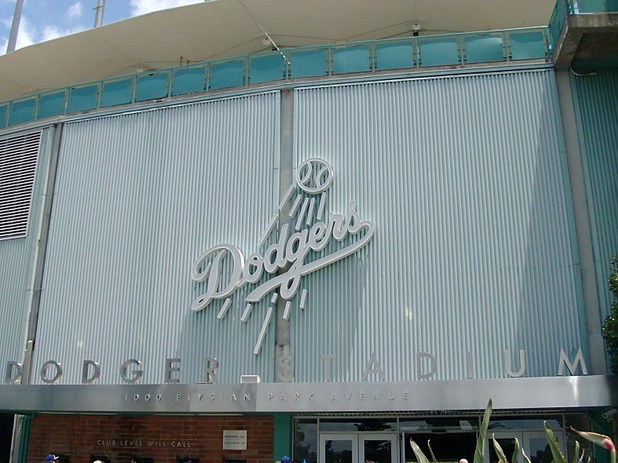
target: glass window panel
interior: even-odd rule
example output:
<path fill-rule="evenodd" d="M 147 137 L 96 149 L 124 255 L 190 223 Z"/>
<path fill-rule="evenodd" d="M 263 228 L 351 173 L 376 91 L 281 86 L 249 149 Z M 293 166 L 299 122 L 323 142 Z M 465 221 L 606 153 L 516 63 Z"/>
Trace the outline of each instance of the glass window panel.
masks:
<path fill-rule="evenodd" d="M 469 36 L 465 38 L 464 45 L 466 49 L 467 62 L 472 63 L 503 61 L 502 36 Z"/>
<path fill-rule="evenodd" d="M 353 440 L 327 440 L 325 442 L 325 463 L 353 463 L 352 459 L 353 455 Z"/>
<path fill-rule="evenodd" d="M 363 449 L 364 453 L 364 463 L 391 463 L 392 447 L 390 440 L 376 439 L 368 439 L 364 441 Z"/>
<path fill-rule="evenodd" d="M 288 56 L 291 61 L 291 74 L 292 78 L 297 78 L 318 76 L 322 76 L 326 74 L 326 63 L 325 50 L 312 50 L 308 51 L 291 51 Z"/>
<path fill-rule="evenodd" d="M 531 463 L 551 463 L 553 460 L 551 450 L 548 443 L 547 438 L 541 437 L 532 437 L 528 439 L 528 447 L 526 451 L 530 459 Z"/>
<path fill-rule="evenodd" d="M 168 95 L 169 76 L 169 72 L 163 72 L 161 73 L 153 73 L 138 76 L 137 81 L 137 90 L 136 101 L 144 101 L 152 99 L 163 98 Z"/>
<path fill-rule="evenodd" d="M 210 85 L 212 89 L 217 89 L 229 87 L 240 86 L 244 84 L 244 76 L 243 71 L 244 65 L 243 61 L 232 61 L 229 62 L 211 65 L 211 78 Z"/>
<path fill-rule="evenodd" d="M 41 119 L 55 116 L 63 114 L 66 96 L 66 90 L 42 94 L 39 99 L 39 107 L 37 117 L 37 119 Z"/>
<path fill-rule="evenodd" d="M 547 421 L 548 425 L 553 429 L 557 429 L 562 428 L 561 419 L 548 417 L 547 419 L 509 419 L 491 420 L 489 427 L 489 431 L 514 430 L 544 430 L 544 421 Z"/>
<path fill-rule="evenodd" d="M 89 110 L 97 108 L 98 103 L 99 87 L 98 83 L 89 86 L 79 87 L 73 87 L 70 89 L 68 106 L 67 111 L 69 112 L 73 112 Z"/>
<path fill-rule="evenodd" d="M 453 37 L 454 38 L 443 38 L 437 39 L 423 38 L 421 41 L 421 62 L 422 66 L 430 66 L 451 65 L 459 63 L 459 56 L 458 52 L 457 39 Z"/>
<path fill-rule="evenodd" d="M 304 461 L 312 463 L 317 462 L 318 451 L 318 441 L 317 420 L 299 420 L 295 422 L 294 431 L 294 460 L 301 462 Z"/>
<path fill-rule="evenodd" d="M 33 121 L 35 113 L 36 107 L 36 98 L 30 98 L 26 100 L 16 101 L 13 102 L 11 111 L 10 116 L 9 125 L 14 125 Z"/>
<path fill-rule="evenodd" d="M 320 431 L 354 432 L 361 431 L 396 431 L 396 421 L 391 419 L 351 419 L 349 420 L 320 420 Z"/>
<path fill-rule="evenodd" d="M 192 68 L 178 69 L 174 71 L 173 80 L 173 95 L 179 95 L 183 94 L 203 92 L 205 85 L 205 67 Z"/>
<path fill-rule="evenodd" d="M 430 418 L 414 420 L 404 420 L 400 422 L 400 430 L 408 432 L 437 431 L 437 432 L 450 431 L 475 431 L 478 427 L 478 418 L 472 417 L 450 418 Z"/>
<path fill-rule="evenodd" d="M 333 58 L 334 62 L 334 70 L 335 74 L 344 73 L 365 72 L 369 71 L 369 51 L 368 47 L 351 47 L 349 48 L 335 48 L 333 52 L 334 54 Z"/>

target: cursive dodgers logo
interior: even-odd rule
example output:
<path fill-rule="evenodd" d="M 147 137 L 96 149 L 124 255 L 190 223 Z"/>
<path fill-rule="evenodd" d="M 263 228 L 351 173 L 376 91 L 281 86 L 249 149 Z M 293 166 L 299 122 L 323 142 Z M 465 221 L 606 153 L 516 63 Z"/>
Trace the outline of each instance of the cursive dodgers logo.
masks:
<path fill-rule="evenodd" d="M 281 225 L 277 242 L 270 244 L 262 254 L 255 253 L 246 258 L 240 249 L 230 244 L 217 245 L 205 251 L 194 264 L 191 275 L 193 280 L 206 286 L 205 292 L 195 299 L 192 305 L 194 312 L 205 308 L 214 300 L 226 299 L 217 315 L 220 319 L 224 317 L 231 303 L 229 296 L 246 284 L 258 285 L 244 298 L 247 304 L 241 318 L 241 322 L 246 322 L 251 313 L 252 304 L 259 302 L 272 291 L 271 303 L 275 303 L 280 296 L 286 303 L 282 318 L 289 319 L 291 307 L 290 302 L 297 293 L 303 276 L 323 268 L 356 252 L 370 241 L 374 233 L 374 225 L 360 218 L 355 202 L 350 202 L 346 215 L 334 213 L 325 214 L 328 191 L 333 182 L 333 170 L 324 160 L 310 158 L 298 167 L 296 177 L 296 186 L 290 185 L 277 211 L 259 241 L 258 246 L 262 249 L 273 231 L 284 208 L 290 204 L 289 221 Z M 258 354 L 268 327 L 272 319 L 274 309 L 269 306 L 253 353 Z M 303 310 L 306 298 L 306 290 L 303 290 L 299 306 Z"/>

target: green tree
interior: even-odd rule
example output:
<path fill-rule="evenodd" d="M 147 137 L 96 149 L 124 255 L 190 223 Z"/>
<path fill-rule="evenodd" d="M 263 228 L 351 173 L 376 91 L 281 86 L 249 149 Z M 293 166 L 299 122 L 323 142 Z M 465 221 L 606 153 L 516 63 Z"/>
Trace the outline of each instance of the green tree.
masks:
<path fill-rule="evenodd" d="M 603 336 L 605 340 L 610 358 L 611 366 L 611 370 L 616 374 L 618 374 L 618 256 L 614 256 L 611 263 L 609 281 L 609 289 L 615 297 L 611 308 L 611 312 L 604 321 L 603 328 Z"/>

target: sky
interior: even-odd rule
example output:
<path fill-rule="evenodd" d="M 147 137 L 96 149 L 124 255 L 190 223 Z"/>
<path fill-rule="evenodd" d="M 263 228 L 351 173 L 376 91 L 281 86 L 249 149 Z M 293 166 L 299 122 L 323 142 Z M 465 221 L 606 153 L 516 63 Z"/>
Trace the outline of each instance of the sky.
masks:
<path fill-rule="evenodd" d="M 26 46 L 84 30 L 93 27 L 95 19 L 95 8 L 98 4 L 98 0 L 23 0 L 23 7 L 16 47 L 18 49 Z M 106 0 L 103 19 L 103 24 L 107 24 L 154 11 L 184 5 L 201 2 L 205 0 Z M 16 5 L 16 0 L 0 0 L 0 55 L 5 55 Z"/>

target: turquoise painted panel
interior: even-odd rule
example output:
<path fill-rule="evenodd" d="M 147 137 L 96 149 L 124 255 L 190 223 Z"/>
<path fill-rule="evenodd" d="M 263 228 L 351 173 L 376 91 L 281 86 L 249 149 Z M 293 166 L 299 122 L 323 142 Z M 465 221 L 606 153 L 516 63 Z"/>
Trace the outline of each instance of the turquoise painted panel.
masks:
<path fill-rule="evenodd" d="M 102 84 L 101 103 L 101 107 L 106 107 L 125 104 L 129 104 L 133 102 L 133 95 L 134 77 L 130 77 L 123 79 L 105 82 Z"/>
<path fill-rule="evenodd" d="M 198 67 L 177 69 L 173 70 L 173 82 L 172 95 L 181 95 L 185 94 L 203 92 L 205 88 L 205 77 L 207 68 L 203 66 Z"/>
<path fill-rule="evenodd" d="M 67 107 L 67 112 L 75 112 L 95 109 L 98 107 L 99 89 L 99 84 L 93 84 L 87 86 L 70 88 L 69 93 L 69 99 Z"/>
<path fill-rule="evenodd" d="M 9 117 L 8 125 L 11 126 L 34 121 L 37 107 L 37 99 L 34 97 L 12 102 Z"/>
<path fill-rule="evenodd" d="M 466 62 L 469 63 L 494 62 L 499 61 L 503 61 L 504 57 L 502 41 L 502 37 L 499 35 L 497 36 L 465 36 L 464 41 L 464 46 L 466 54 Z"/>
<path fill-rule="evenodd" d="M 618 125 L 618 70 L 598 70 L 594 75 L 579 77 L 572 74 L 571 78 L 580 142 L 580 148 L 583 159 L 589 217 L 592 230 L 592 241 L 598 292 L 600 296 L 600 306 L 602 320 L 609 314 L 613 298 L 608 288 L 609 271 L 612 256 L 618 255 Z"/>
<path fill-rule="evenodd" d="M 545 36 L 543 32 L 539 31 L 531 31 L 529 32 L 515 32 L 509 33 L 510 52 L 511 52 L 510 56 L 512 60 L 541 59 L 546 57 L 545 44 Z"/>
<path fill-rule="evenodd" d="M 263 56 L 251 58 L 249 62 L 250 70 L 250 75 L 249 79 L 250 83 L 259 83 L 284 79 L 284 75 L 286 71 L 286 63 L 280 53 L 268 56 Z"/>
<path fill-rule="evenodd" d="M 62 89 L 61 91 L 46 93 L 39 96 L 39 105 L 37 115 L 37 119 L 42 119 L 56 116 L 64 114 L 67 91 Z"/>
<path fill-rule="evenodd" d="M 397 43 L 381 45 L 376 45 L 376 70 L 389 70 L 410 68 L 415 66 L 415 60 L 417 52 L 416 48 L 417 46 L 416 41 L 413 43 Z"/>
<path fill-rule="evenodd" d="M 339 262 L 303 277 L 301 287 L 307 291 L 303 306 L 295 299 L 290 310 L 295 381 L 418 381 L 425 375 L 436 380 L 503 378 L 522 369 L 522 376 L 557 376 L 562 349 L 572 360 L 580 347 L 587 359 L 587 340 L 569 182 L 554 71 L 543 69 L 403 80 L 297 89 L 294 109 L 295 165 L 317 156 L 331 164 L 335 178 L 326 195 L 326 210 L 345 215 L 355 206 L 359 219 L 373 223 L 376 233 L 365 247 Z M 350 235 L 338 243 L 329 243 L 324 256 L 359 241 Z M 524 365 L 519 361 L 523 349 Z"/>
<path fill-rule="evenodd" d="M 210 89 L 216 89 L 239 86 L 244 85 L 244 61 L 240 60 L 211 65 Z"/>
<path fill-rule="evenodd" d="M 424 38 L 420 39 L 420 60 L 422 66 L 429 66 L 452 65 L 459 63 L 459 59 L 457 39 L 453 37 L 454 38 L 444 38 L 438 39 Z"/>
<path fill-rule="evenodd" d="M 0 128 L 2 128 L 6 127 L 8 118 L 9 103 L 0 105 Z"/>
<path fill-rule="evenodd" d="M 333 48 L 333 70 L 334 74 L 361 72 L 366 72 L 370 70 L 369 47 L 367 46 L 357 46 L 359 47 L 339 48 Z"/>
<path fill-rule="evenodd" d="M 143 101 L 168 97 L 170 72 L 161 72 L 159 73 L 151 73 L 144 75 L 138 75 L 136 84 L 137 88 L 136 95 L 136 101 Z"/>
<path fill-rule="evenodd" d="M 144 385 L 165 383 L 166 358 L 181 358 L 180 371 L 173 375 L 186 384 L 205 381 L 204 368 L 218 359 L 216 382 L 238 383 L 242 374 L 259 374 L 263 381 L 274 381 L 274 320 L 266 326 L 260 354 L 253 354 L 271 301 L 254 304 L 252 314 L 243 322 L 239 321 L 246 307 L 247 286 L 225 299 L 215 300 L 200 312 L 191 310 L 192 302 L 206 292 L 206 282 L 195 282 L 190 275 L 199 257 L 211 247 L 227 243 L 238 247 L 246 256 L 260 249 L 257 242 L 279 208 L 279 93 L 271 92 L 102 117 L 65 123 L 56 181 L 56 194 L 51 221 L 33 371 L 39 371 L 45 360 L 61 358 L 64 370 L 63 384 L 81 384 L 81 368 L 84 358 L 101 362 L 101 384 L 123 384 L 118 370 L 124 361 L 134 357 L 142 362 Z M 225 266 L 222 277 L 230 277 Z"/>
<path fill-rule="evenodd" d="M 323 49 L 318 50 L 298 51 L 289 51 L 289 55 L 291 62 L 291 78 L 297 78 L 322 76 L 326 74 L 326 57 L 327 50 Z"/>

